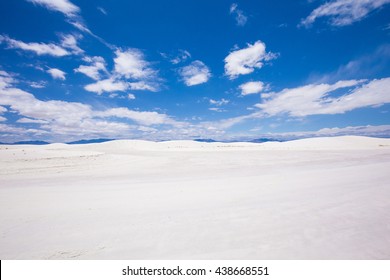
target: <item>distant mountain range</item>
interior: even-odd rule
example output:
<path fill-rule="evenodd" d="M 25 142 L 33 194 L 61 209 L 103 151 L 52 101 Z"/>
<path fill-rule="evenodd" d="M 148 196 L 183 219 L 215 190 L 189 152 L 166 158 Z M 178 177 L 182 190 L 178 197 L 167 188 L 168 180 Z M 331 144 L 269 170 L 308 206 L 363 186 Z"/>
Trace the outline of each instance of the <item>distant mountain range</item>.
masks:
<path fill-rule="evenodd" d="M 41 141 L 34 141 L 30 140 L 32 141 L 21 141 L 10 143 L 6 143 L 0 142 L 1 145 L 45 145 L 50 144 L 49 142 Z M 114 140 L 116 139 L 94 139 L 84 140 L 84 139 L 82 140 L 68 142 L 65 144 L 81 144 L 100 143 Z"/>
<path fill-rule="evenodd" d="M 5 145 L 43 145 L 50 144 L 50 143 L 43 141 L 17 141 L 19 142 L 9 143 L 4 143 L 0 142 L 0 144 Z"/>
<path fill-rule="evenodd" d="M 74 141 L 66 143 L 67 144 L 86 144 L 97 143 L 101 143 L 116 140 L 114 139 L 107 139 L 102 138 L 98 139 L 92 139 L 84 140 L 86 139 L 75 141 Z"/>
<path fill-rule="evenodd" d="M 261 138 L 249 140 L 235 140 L 223 141 L 219 141 L 212 139 L 204 139 L 200 138 L 198 139 L 193 139 L 193 141 L 209 143 L 216 142 L 244 142 L 261 143 L 273 141 L 281 142 L 286 140 L 277 139 L 273 138 Z M 65 143 L 68 144 L 72 144 L 70 145 L 79 144 L 84 144 L 101 143 L 115 140 L 117 139 L 110 139 L 101 138 L 97 139 L 84 139 Z M 46 145 L 51 143 L 44 141 L 35 141 L 31 140 L 29 141 L 21 141 L 10 143 L 4 143 L 0 142 L 0 145 Z"/>

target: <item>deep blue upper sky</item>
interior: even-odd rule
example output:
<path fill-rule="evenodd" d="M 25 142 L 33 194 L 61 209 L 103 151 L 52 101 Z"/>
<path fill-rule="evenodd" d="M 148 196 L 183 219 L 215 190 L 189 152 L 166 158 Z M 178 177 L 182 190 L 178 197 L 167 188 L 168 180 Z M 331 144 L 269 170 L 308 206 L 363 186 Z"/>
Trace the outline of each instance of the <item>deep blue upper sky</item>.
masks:
<path fill-rule="evenodd" d="M 227 139 L 247 139 L 265 136 L 313 136 L 347 134 L 390 136 L 390 0 L 333 0 L 328 2 L 319 0 L 214 1 L 142 0 L 91 1 L 81 0 L 1 0 L 0 6 L 0 142 L 7 142 L 35 139 L 50 141 L 66 141 L 91 138 L 184 139 L 204 138 Z"/>

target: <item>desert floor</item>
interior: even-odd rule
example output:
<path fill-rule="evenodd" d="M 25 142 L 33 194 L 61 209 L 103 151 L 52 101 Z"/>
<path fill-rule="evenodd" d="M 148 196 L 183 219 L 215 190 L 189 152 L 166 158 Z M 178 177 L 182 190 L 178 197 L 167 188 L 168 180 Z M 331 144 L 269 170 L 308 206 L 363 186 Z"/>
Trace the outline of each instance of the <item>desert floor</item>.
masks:
<path fill-rule="evenodd" d="M 204 143 L 185 141 L 154 142 L 122 140 L 97 144 L 77 145 L 53 144 L 41 146 L 18 146 L 0 145 L 0 259 L 390 259 L 390 139 L 345 136 L 333 138 L 317 138 L 278 143 Z"/>

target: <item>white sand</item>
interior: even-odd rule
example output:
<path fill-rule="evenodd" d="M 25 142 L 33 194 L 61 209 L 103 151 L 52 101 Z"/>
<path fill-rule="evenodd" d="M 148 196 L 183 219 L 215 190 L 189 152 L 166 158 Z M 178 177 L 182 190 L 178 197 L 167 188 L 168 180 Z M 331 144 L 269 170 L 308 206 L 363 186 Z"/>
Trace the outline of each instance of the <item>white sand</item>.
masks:
<path fill-rule="evenodd" d="M 262 144 L 236 143 L 231 144 L 176 141 L 157 143 L 142 141 L 114 141 L 100 144 L 78 145 L 55 144 L 44 146 L 0 146 L 0 259 L 390 259 L 390 139 L 379 139 L 360 137 L 338 137 L 309 139 L 280 143 L 266 143 Z"/>

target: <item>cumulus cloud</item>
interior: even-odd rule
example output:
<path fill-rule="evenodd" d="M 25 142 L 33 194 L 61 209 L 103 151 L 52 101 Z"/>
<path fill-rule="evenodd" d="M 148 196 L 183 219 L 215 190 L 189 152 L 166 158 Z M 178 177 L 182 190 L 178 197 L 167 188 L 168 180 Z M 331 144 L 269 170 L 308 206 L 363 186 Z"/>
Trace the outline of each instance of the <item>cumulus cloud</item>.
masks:
<path fill-rule="evenodd" d="M 108 79 L 98 81 L 95 83 L 89 84 L 84 87 L 86 91 L 94 92 L 100 95 L 104 92 L 124 91 L 128 89 L 128 85 L 126 82 L 120 81 L 116 81 L 112 78 L 108 78 Z"/>
<path fill-rule="evenodd" d="M 88 91 L 100 94 L 104 92 L 126 91 L 127 89 L 136 90 L 158 91 L 160 86 L 160 80 L 155 70 L 150 67 L 150 63 L 144 59 L 143 53 L 137 49 L 129 49 L 125 51 L 119 49 L 115 49 L 114 68 L 111 73 L 107 70 L 105 60 L 101 57 L 85 57 L 84 60 L 90 65 L 81 65 L 73 71 L 82 73 L 97 81 L 84 87 Z M 102 80 L 102 73 L 105 77 Z M 111 95 L 111 97 L 115 97 L 115 95 Z"/>
<path fill-rule="evenodd" d="M 4 71 L 0 70 L 0 88 L 4 88 L 9 86 L 10 84 L 14 83 L 14 80 L 10 74 Z"/>
<path fill-rule="evenodd" d="M 243 75 L 252 73 L 255 69 L 259 69 L 263 66 L 263 62 L 276 58 L 275 54 L 266 52 L 266 46 L 262 41 L 257 41 L 253 44 L 247 44 L 247 47 L 245 48 L 233 51 L 224 59 L 225 65 L 225 74 L 231 79 L 236 79 L 239 75 Z"/>
<path fill-rule="evenodd" d="M 37 43 L 35 42 L 31 43 L 27 43 L 17 40 L 11 38 L 7 36 L 4 36 L 0 35 L 0 43 L 5 43 L 9 49 L 19 49 L 36 53 L 38 55 L 49 55 L 57 57 L 60 57 L 70 55 L 70 52 L 64 48 L 58 45 L 51 43 L 48 44 L 44 43 Z"/>
<path fill-rule="evenodd" d="M 263 102 L 255 105 L 258 108 L 267 116 L 273 116 L 281 114 L 285 114 L 295 117 L 302 117 L 311 115 L 326 114 L 341 114 L 356 109 L 365 107 L 380 106 L 386 103 L 390 103 L 390 97 L 388 89 L 390 88 L 390 77 L 377 80 L 373 80 L 368 82 L 364 80 L 352 80 L 342 81 L 332 84 L 311 84 L 297 88 L 285 89 L 280 92 L 265 94 L 263 96 Z M 336 96 L 335 91 L 344 89 L 346 92 L 345 94 Z"/>
<path fill-rule="evenodd" d="M 61 41 L 61 46 L 69 51 L 73 54 L 79 55 L 84 53 L 84 49 L 83 51 L 78 45 L 78 39 L 81 39 L 82 37 L 81 35 L 77 36 L 70 34 L 65 34 L 61 36 L 62 40 Z"/>
<path fill-rule="evenodd" d="M 55 79 L 64 80 L 67 78 L 65 77 L 66 73 L 65 72 L 59 69 L 55 68 L 50 68 L 47 70 L 47 74 L 48 73 Z"/>
<path fill-rule="evenodd" d="M 101 78 L 101 74 L 102 72 L 106 74 L 108 74 L 108 72 L 106 68 L 106 64 L 105 59 L 99 56 L 95 56 L 93 57 L 85 57 L 84 60 L 85 61 L 89 63 L 89 65 L 81 65 L 77 68 L 73 70 L 77 73 L 81 73 L 95 80 L 99 80 Z"/>
<path fill-rule="evenodd" d="M 99 94 L 99 95 L 105 92 L 125 91 L 129 89 L 132 90 L 142 90 L 157 91 L 157 88 L 153 85 L 142 81 L 138 82 L 127 82 L 120 80 L 115 80 L 113 77 L 106 79 L 98 81 L 95 83 L 89 84 L 84 87 L 85 90 Z"/>
<path fill-rule="evenodd" d="M 233 15 L 236 21 L 236 24 L 239 26 L 243 26 L 245 25 L 247 21 L 247 17 L 242 10 L 238 9 L 238 5 L 235 3 L 233 3 L 230 7 L 230 14 Z"/>
<path fill-rule="evenodd" d="M 264 83 L 260 81 L 250 81 L 252 82 L 248 82 L 241 85 L 239 87 L 241 91 L 241 95 L 246 95 L 260 93 L 264 88 Z"/>
<path fill-rule="evenodd" d="M 127 95 L 127 97 L 129 100 L 133 100 L 136 99 L 135 95 L 130 93 Z"/>
<path fill-rule="evenodd" d="M 205 83 L 208 81 L 211 76 L 211 73 L 209 69 L 202 61 L 196 60 L 197 61 L 193 61 L 190 65 L 183 67 L 179 69 L 179 74 L 184 82 L 187 86 L 192 86 L 200 84 Z"/>
<path fill-rule="evenodd" d="M 4 80 L 0 85 L 0 105 L 5 106 L 9 106 L 12 111 L 20 116 L 20 119 L 16 122 L 21 124 L 28 123 L 37 125 L 39 128 L 34 132 L 12 126 L 4 126 L 0 129 L 8 129 L 7 133 L 11 134 L 14 133 L 14 138 L 29 134 L 36 135 L 36 133 L 47 133 L 57 139 L 77 137 L 111 136 L 114 137 L 128 135 L 140 125 L 147 126 L 164 125 L 176 128 L 186 127 L 186 123 L 178 122 L 167 115 L 151 111 L 135 111 L 124 107 L 114 108 L 107 108 L 103 110 L 97 110 L 86 104 L 75 102 L 69 102 L 58 100 L 51 100 L 43 101 L 36 98 L 32 94 L 14 87 L 13 80 Z M 112 121 L 112 117 L 122 119 L 121 121 Z M 0 81 L 4 78 L 8 75 L 0 75 Z M 129 121 L 135 124 L 128 124 Z M 1 134 L 1 138 L 6 137 Z"/>
<path fill-rule="evenodd" d="M 139 81 L 137 82 L 131 82 L 127 83 L 129 89 L 134 90 L 146 90 L 154 92 L 158 91 L 158 84 L 153 82 L 145 81 Z"/>
<path fill-rule="evenodd" d="M 327 17 L 331 25 L 336 26 L 343 26 L 350 25 L 357 21 L 359 21 L 369 14 L 371 12 L 377 9 L 390 2 L 390 0 L 332 0 L 334 1 L 327 2 L 312 11 L 310 15 L 301 21 L 301 25 L 308 27 L 312 25 L 318 18 Z"/>
<path fill-rule="evenodd" d="M 156 71 L 151 68 L 149 62 L 145 60 L 144 55 L 140 50 L 136 49 L 131 49 L 123 50 L 117 49 L 115 52 L 116 57 L 114 59 L 115 66 L 114 71 L 119 75 L 129 79 L 145 79 L 154 77 L 156 75 Z"/>

